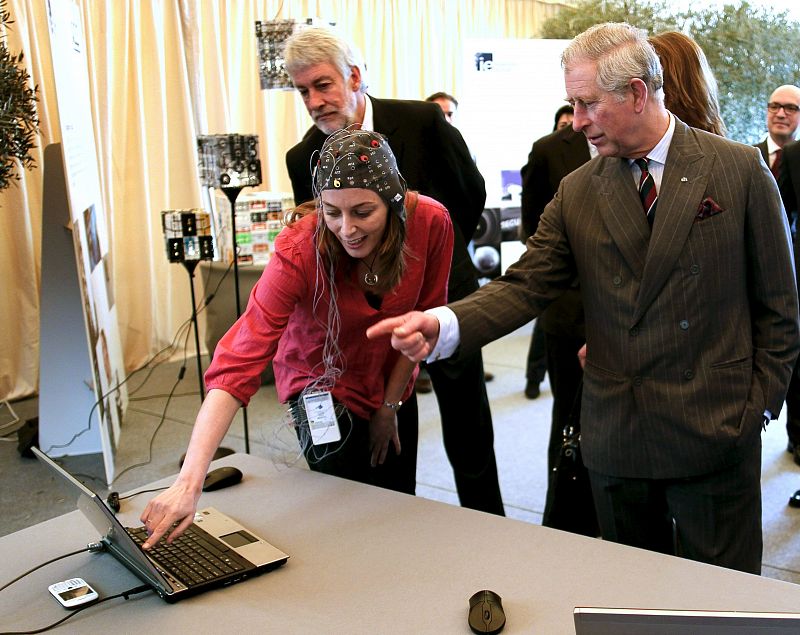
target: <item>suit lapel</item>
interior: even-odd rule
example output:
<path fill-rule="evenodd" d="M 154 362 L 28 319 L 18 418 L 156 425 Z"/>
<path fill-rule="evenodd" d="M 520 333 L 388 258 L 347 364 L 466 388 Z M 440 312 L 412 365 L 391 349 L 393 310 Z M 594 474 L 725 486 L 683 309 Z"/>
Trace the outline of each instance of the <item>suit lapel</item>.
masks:
<path fill-rule="evenodd" d="M 399 122 L 396 117 L 392 118 L 386 111 L 385 105 L 382 100 L 369 96 L 365 97 L 371 100 L 373 111 L 373 117 L 374 131 L 385 135 L 394 154 L 398 165 L 403 165 L 404 144 L 402 138 L 395 134 L 399 126 Z"/>
<path fill-rule="evenodd" d="M 669 151 L 660 190 L 653 228 L 633 320 L 634 324 L 639 321 L 662 288 L 671 272 L 684 246 L 697 214 L 698 207 L 703 198 L 715 157 L 703 153 L 694 136 L 682 122 L 676 121 L 675 133 Z"/>
<path fill-rule="evenodd" d="M 597 159 L 603 162 L 599 173 L 593 176 L 593 189 L 601 194 L 598 199 L 600 215 L 612 238 L 636 278 L 640 279 L 643 272 L 650 234 L 648 224 L 627 162 L 623 159 Z"/>
<path fill-rule="evenodd" d="M 763 158 L 768 167 L 769 165 L 769 152 L 768 145 L 766 139 L 761 142 L 755 145 L 761 152 Z"/>

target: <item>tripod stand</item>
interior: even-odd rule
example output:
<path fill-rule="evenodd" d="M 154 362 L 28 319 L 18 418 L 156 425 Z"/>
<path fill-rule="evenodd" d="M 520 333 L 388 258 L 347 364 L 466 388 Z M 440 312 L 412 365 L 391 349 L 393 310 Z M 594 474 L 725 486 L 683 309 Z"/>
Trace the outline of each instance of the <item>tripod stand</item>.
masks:
<path fill-rule="evenodd" d="M 210 234 L 210 224 L 208 214 L 197 210 L 167 210 L 162 212 L 162 228 L 166 240 L 167 256 L 170 262 L 181 262 L 188 273 L 192 307 L 191 319 L 194 332 L 198 381 L 201 406 L 205 398 L 205 394 L 197 314 L 197 305 L 194 286 L 194 273 L 200 260 L 212 260 L 214 255 L 213 240 Z M 214 460 L 233 453 L 232 449 L 221 447 L 214 453 Z M 184 455 L 178 462 L 183 465 Z"/>
<path fill-rule="evenodd" d="M 189 276 L 189 283 L 191 295 L 192 309 L 192 314 L 191 318 L 193 326 L 196 351 L 196 357 L 197 371 L 201 404 L 205 398 L 205 392 L 203 378 L 203 374 L 199 336 L 199 329 L 197 315 L 197 306 L 194 285 L 194 273 L 199 262 L 198 260 L 189 261 L 185 260 L 182 263 L 187 271 Z"/>
<path fill-rule="evenodd" d="M 258 135 L 220 134 L 218 135 L 199 135 L 197 139 L 200 180 L 202 184 L 209 187 L 220 188 L 224 191 L 230 203 L 231 211 L 231 223 L 236 311 L 237 319 L 242 315 L 239 293 L 238 247 L 236 238 L 236 220 L 235 201 L 244 186 L 256 186 L 261 184 L 261 164 L 258 155 Z M 244 431 L 245 451 L 250 453 L 247 407 L 242 407 Z"/>
<path fill-rule="evenodd" d="M 242 187 L 239 186 L 235 187 L 221 187 L 230 202 L 231 220 L 231 228 L 233 251 L 234 287 L 235 297 L 236 315 L 237 319 L 242 315 L 241 307 L 239 277 L 238 258 L 238 246 L 236 242 L 236 217 L 235 204 Z M 250 454 L 248 415 L 247 406 L 243 405 L 241 409 L 243 418 L 243 425 L 245 448 L 246 453 Z"/>

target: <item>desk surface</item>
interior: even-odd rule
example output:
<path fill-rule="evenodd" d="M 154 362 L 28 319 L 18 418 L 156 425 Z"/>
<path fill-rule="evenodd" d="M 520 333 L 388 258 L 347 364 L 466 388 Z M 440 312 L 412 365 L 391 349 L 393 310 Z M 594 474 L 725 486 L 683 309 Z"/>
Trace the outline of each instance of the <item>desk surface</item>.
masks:
<path fill-rule="evenodd" d="M 112 619 L 117 632 L 425 633 L 470 633 L 466 620 L 468 599 L 476 590 L 491 589 L 502 596 L 507 618 L 505 633 L 574 634 L 572 611 L 575 606 L 597 606 L 792 612 L 800 608 L 800 586 L 591 539 L 293 468 L 279 468 L 257 457 L 239 454 L 217 461 L 215 465 L 236 465 L 246 474 L 240 486 L 203 494 L 199 506 L 216 506 L 292 556 L 283 567 L 267 574 L 170 605 L 149 592 L 127 601 L 119 599 L 88 609 L 68 621 L 55 632 L 107 633 Z M 48 584 L 77 576 L 86 578 L 104 597 L 138 585 L 139 581 L 110 555 L 85 553 L 49 565 L 0 593 L 0 631 L 31 630 L 51 623 L 64 616 L 64 610 L 48 595 Z M 79 549 L 98 537 L 90 524 L 76 511 L 0 539 L 1 584 L 48 559 Z M 138 526 L 138 514 L 152 493 L 123 501 L 122 523 Z"/>

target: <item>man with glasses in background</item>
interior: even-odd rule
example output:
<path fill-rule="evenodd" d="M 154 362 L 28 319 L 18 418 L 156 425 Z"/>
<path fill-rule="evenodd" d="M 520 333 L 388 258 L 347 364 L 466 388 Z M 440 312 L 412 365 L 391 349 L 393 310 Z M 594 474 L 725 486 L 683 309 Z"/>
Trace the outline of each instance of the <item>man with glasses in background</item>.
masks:
<path fill-rule="evenodd" d="M 774 90 L 770 97 L 767 107 L 766 119 L 768 131 L 766 138 L 756 146 L 761 150 L 763 157 L 777 181 L 780 170 L 782 150 L 785 145 L 794 140 L 796 130 L 800 121 L 800 88 L 793 85 L 783 85 Z M 800 428 L 797 441 L 800 442 Z M 795 459 L 800 463 L 800 457 Z"/>
<path fill-rule="evenodd" d="M 789 186 L 784 149 L 787 145 L 792 146 L 800 120 L 800 88 L 793 85 L 784 85 L 774 90 L 768 101 L 766 118 L 768 130 L 765 140 L 755 146 L 761 150 L 763 157 L 779 184 L 781 184 L 781 172 L 784 172 L 781 194 L 791 230 L 793 243 L 795 244 L 797 216 L 797 206 L 787 194 Z M 794 462 L 800 466 L 800 377 L 797 365 L 790 381 L 786 398 L 787 418 L 786 424 L 788 440 L 787 451 L 793 455 Z M 794 157 L 795 163 L 800 162 L 800 146 L 788 150 L 790 158 Z M 800 489 L 791 497 L 790 504 L 795 507 L 800 507 Z"/>

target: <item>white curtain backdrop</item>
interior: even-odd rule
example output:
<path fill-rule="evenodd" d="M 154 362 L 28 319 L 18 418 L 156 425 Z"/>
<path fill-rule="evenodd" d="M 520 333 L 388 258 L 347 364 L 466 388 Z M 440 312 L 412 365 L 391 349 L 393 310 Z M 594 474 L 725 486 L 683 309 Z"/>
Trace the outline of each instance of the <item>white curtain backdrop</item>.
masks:
<path fill-rule="evenodd" d="M 238 133 L 259 135 L 264 190 L 291 191 L 284 163 L 285 152 L 300 139 L 312 122 L 293 91 L 260 91 L 254 24 L 256 20 L 317 17 L 334 23 L 363 50 L 368 68 L 369 92 L 380 97 L 420 99 L 440 89 L 459 96 L 463 63 L 461 42 L 476 37 L 532 38 L 543 20 L 555 14 L 564 3 L 541 0 L 313 0 L 76 0 L 83 17 L 88 54 L 92 109 L 104 206 L 107 211 L 114 284 L 126 368 L 133 369 L 170 342 L 179 326 L 192 314 L 186 271 L 166 260 L 160 224 L 160 210 L 202 206 L 196 163 L 195 137 L 199 134 Z M 60 140 L 44 0 L 9 0 L 8 7 L 15 22 L 5 34 L 10 50 L 24 52 L 24 63 L 38 89 L 41 133 L 35 154 L 39 167 L 24 174 L 18 184 L 0 194 L 0 325 L 0 400 L 17 398 L 37 392 L 39 361 L 39 291 L 41 246 L 42 148 Z"/>

